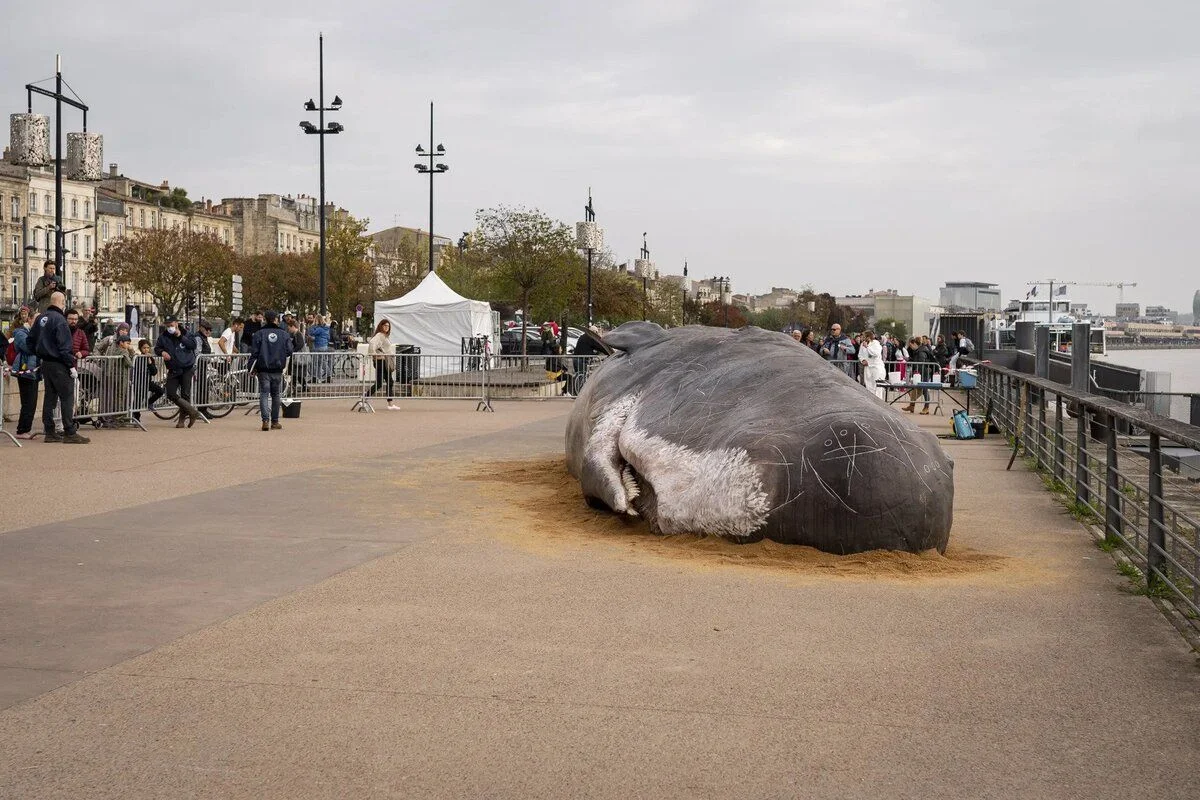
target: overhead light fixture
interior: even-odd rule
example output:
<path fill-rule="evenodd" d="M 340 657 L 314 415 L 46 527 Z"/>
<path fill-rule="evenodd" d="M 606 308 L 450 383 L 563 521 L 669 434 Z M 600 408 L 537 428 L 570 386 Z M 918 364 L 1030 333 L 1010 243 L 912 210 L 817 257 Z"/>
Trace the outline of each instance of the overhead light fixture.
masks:
<path fill-rule="evenodd" d="M 418 144 L 415 149 L 416 152 L 419 153 L 423 154 L 425 152 L 422 145 Z"/>
<path fill-rule="evenodd" d="M 336 134 L 345 131 L 344 126 L 336 122 L 332 122 L 328 127 L 328 133 Z"/>
<path fill-rule="evenodd" d="M 312 111 L 316 111 L 317 109 L 316 103 L 310 97 L 304 105 L 305 110 Z"/>
<path fill-rule="evenodd" d="M 340 108 L 343 102 L 339 95 L 335 95 L 335 97 L 330 105 L 334 108 Z"/>

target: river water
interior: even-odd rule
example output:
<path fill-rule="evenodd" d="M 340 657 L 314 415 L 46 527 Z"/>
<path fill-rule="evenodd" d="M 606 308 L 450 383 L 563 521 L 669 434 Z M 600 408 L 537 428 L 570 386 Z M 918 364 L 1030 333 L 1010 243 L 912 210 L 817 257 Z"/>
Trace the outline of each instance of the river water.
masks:
<path fill-rule="evenodd" d="M 1104 360 L 1116 364 L 1148 371 L 1163 371 L 1171 373 L 1171 392 L 1200 393 L 1200 349 L 1161 349 L 1157 350 L 1123 350 L 1111 351 L 1106 357 L 1092 356 L 1097 360 Z M 1172 398 L 1171 417 L 1185 422 L 1189 420 L 1190 410 L 1187 398 Z"/>

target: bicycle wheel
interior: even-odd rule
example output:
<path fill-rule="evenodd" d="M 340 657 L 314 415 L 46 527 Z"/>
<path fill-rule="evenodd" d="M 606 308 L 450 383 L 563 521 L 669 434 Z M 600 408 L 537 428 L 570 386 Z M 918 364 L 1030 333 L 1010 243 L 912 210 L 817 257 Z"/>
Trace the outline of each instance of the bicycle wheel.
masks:
<path fill-rule="evenodd" d="M 223 380 L 214 380 L 210 382 L 209 395 L 210 403 L 207 409 L 210 416 L 214 418 L 220 418 L 226 416 L 232 412 L 236 395 L 235 390 L 228 379 Z"/>
<path fill-rule="evenodd" d="M 167 421 L 173 420 L 179 415 L 179 408 L 164 395 L 156 400 L 149 410 L 158 418 Z"/>

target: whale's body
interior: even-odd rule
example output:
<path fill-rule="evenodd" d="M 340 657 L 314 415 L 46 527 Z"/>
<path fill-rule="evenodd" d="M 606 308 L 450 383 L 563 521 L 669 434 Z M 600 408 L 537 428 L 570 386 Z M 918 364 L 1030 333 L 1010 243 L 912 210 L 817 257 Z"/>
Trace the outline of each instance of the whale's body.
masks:
<path fill-rule="evenodd" d="M 618 350 L 589 378 L 570 415 L 566 439 L 568 465 L 589 503 L 617 512 L 643 515 L 657 533 L 715 534 L 739 541 L 774 540 L 842 554 L 878 549 L 944 552 L 952 523 L 953 464 L 935 438 L 875 398 L 871 392 L 786 335 L 753 328 L 732 330 L 692 326 L 667 331 L 651 323 L 627 323 L 605 337 L 604 343 Z"/>

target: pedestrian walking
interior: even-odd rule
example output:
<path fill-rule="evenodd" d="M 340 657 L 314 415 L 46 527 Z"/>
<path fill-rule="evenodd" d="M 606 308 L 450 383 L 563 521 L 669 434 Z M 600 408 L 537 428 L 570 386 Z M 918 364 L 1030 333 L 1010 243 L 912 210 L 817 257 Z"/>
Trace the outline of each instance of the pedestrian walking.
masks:
<path fill-rule="evenodd" d="M 40 361 L 40 370 L 45 385 L 42 418 L 45 442 L 76 444 L 87 444 L 90 440 L 78 433 L 78 426 L 74 419 L 76 363 L 71 330 L 63 310 L 67 301 L 63 292 L 52 292 L 47 310 L 39 315 L 32 330 L 35 351 Z M 64 430 L 61 436 L 56 430 L 53 414 L 58 408 Z"/>
<path fill-rule="evenodd" d="M 15 317 L 11 334 L 11 342 L 15 352 L 15 359 L 11 367 L 11 373 L 17 380 L 20 402 L 20 409 L 16 431 L 16 438 L 26 440 L 32 439 L 37 435 L 32 432 L 33 421 L 36 413 L 40 381 L 41 381 L 38 358 L 32 347 L 30 339 L 30 327 L 32 323 L 32 312 L 28 307 L 22 307 Z"/>
<path fill-rule="evenodd" d="M 255 334 L 251 347 L 249 371 L 258 377 L 260 401 L 260 414 L 263 431 L 283 429 L 279 420 L 281 407 L 282 375 L 292 351 L 292 337 L 278 326 L 278 313 L 270 309 L 264 314 L 265 326 Z"/>
<path fill-rule="evenodd" d="M 176 428 L 192 427 L 201 417 L 200 412 L 191 402 L 191 386 L 194 374 L 196 355 L 196 342 L 194 337 L 185 334 L 177 318 L 170 315 L 166 321 L 166 329 L 159 335 L 153 351 L 163 358 L 167 373 L 165 391 L 168 399 L 181 410 Z"/>
<path fill-rule="evenodd" d="M 393 364 L 395 356 L 395 348 L 390 342 L 391 322 L 385 319 L 379 322 L 368 344 L 368 353 L 372 356 L 375 369 L 375 384 L 368 394 L 372 396 L 377 394 L 386 382 L 386 391 L 387 409 L 392 410 L 400 410 L 399 406 L 394 404 L 394 375 Z"/>

